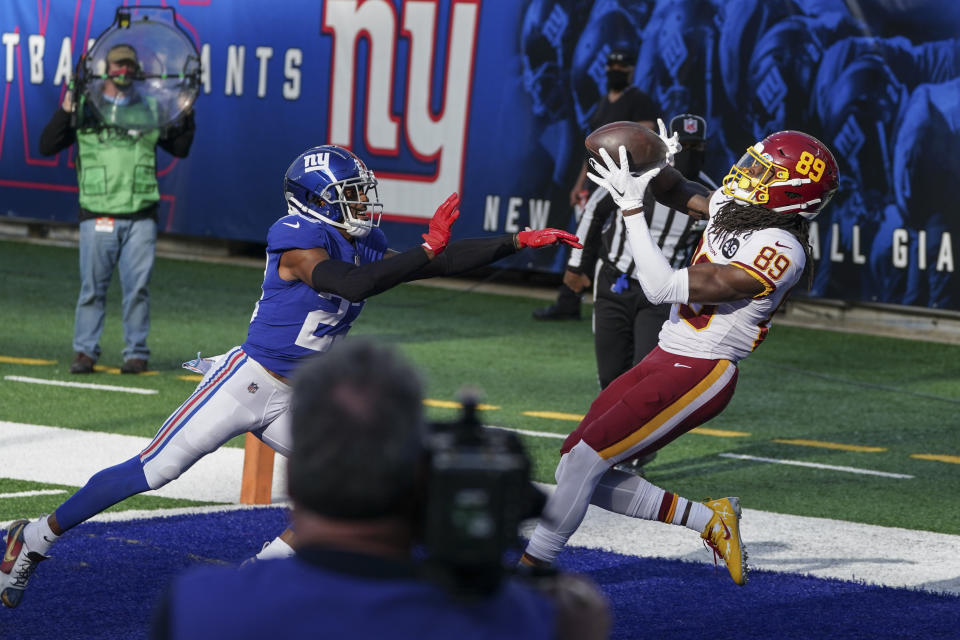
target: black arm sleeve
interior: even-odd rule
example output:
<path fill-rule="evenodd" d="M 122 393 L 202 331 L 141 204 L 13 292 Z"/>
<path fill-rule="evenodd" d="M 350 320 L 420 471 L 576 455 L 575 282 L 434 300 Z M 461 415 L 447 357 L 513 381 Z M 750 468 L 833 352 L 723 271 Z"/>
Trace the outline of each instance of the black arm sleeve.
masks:
<path fill-rule="evenodd" d="M 315 266 L 312 275 L 312 288 L 317 291 L 331 293 L 342 297 L 352 302 L 358 302 L 371 296 L 382 292 L 410 279 L 410 275 L 428 263 L 429 258 L 422 247 L 418 246 L 404 252 L 396 254 L 387 259 L 358 266 L 339 260 L 331 259 L 320 262 Z"/>
<path fill-rule="evenodd" d="M 657 201 L 671 208 L 681 212 L 688 212 L 687 202 L 694 195 L 708 196 L 712 190 L 700 183 L 686 179 L 679 171 L 672 167 L 665 167 L 657 177 L 651 183 L 651 190 Z"/>
<path fill-rule="evenodd" d="M 511 234 L 484 238 L 474 238 L 461 240 L 450 243 L 442 253 L 431 261 L 408 276 L 405 281 L 418 280 L 438 276 L 446 276 L 459 274 L 481 266 L 489 264 L 517 252 L 514 242 L 514 236 Z"/>
<path fill-rule="evenodd" d="M 195 129 L 195 123 L 193 111 L 191 109 L 180 121 L 166 130 L 164 134 L 158 139 L 158 145 L 163 149 L 172 155 L 179 158 L 185 158 L 188 154 L 194 137 Z"/>
<path fill-rule="evenodd" d="M 76 131 L 71 125 L 71 114 L 59 107 L 41 133 L 38 149 L 43 156 L 51 156 L 71 146 L 76 140 Z"/>

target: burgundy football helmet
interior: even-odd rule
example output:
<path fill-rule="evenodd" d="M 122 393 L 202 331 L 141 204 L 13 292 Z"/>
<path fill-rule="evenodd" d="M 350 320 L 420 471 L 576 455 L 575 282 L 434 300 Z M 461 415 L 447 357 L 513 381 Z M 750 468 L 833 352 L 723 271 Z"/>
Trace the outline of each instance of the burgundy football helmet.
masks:
<path fill-rule="evenodd" d="M 800 215 L 809 220 L 813 220 L 836 192 L 839 182 L 838 166 L 833 155 L 827 147 L 813 136 L 797 131 L 781 131 L 770 135 L 751 146 L 723 180 L 723 192 L 737 200 L 762 206 L 773 211 Z"/>

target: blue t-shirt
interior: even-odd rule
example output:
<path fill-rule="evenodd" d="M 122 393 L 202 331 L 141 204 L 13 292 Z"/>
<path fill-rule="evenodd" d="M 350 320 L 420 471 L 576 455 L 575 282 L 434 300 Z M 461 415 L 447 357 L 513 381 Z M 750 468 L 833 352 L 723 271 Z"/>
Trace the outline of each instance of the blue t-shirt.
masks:
<path fill-rule="evenodd" d="M 324 248 L 332 259 L 359 265 L 380 261 L 387 249 L 386 236 L 376 227 L 364 238 L 357 238 L 354 245 L 329 224 L 305 216 L 291 214 L 276 220 L 267 233 L 267 260 L 262 288 L 262 295 L 255 308 L 250 322 L 247 338 L 242 347 L 247 354 L 267 369 L 286 377 L 290 376 L 302 358 L 328 350 L 336 338 L 345 336 L 364 305 L 364 301 L 354 303 L 333 294 L 317 292 L 301 280 L 285 281 L 278 274 L 279 259 L 286 250 Z"/>
<path fill-rule="evenodd" d="M 506 580 L 495 594 L 479 601 L 459 601 L 438 586 L 416 577 L 410 563 L 330 550 L 307 550 L 290 559 L 261 561 L 245 568 L 204 567 L 184 574 L 172 584 L 163 613 L 169 640 L 222 638 L 262 640 L 266 638 L 322 638 L 326 640 L 389 639 L 446 640 L 546 640 L 556 637 L 556 606 L 551 600 L 531 587 L 514 580 Z"/>

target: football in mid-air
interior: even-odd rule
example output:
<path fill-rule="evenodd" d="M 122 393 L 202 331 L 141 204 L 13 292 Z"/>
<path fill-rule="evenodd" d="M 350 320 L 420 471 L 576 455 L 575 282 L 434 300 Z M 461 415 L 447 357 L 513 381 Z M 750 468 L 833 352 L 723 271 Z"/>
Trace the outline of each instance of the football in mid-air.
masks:
<path fill-rule="evenodd" d="M 631 172 L 641 172 L 666 158 L 666 145 L 656 132 L 636 122 L 628 121 L 618 121 L 601 126 L 588 135 L 585 141 L 585 145 L 595 159 L 602 163 L 599 153 L 600 148 L 605 149 L 612 159 L 619 164 L 619 147 L 625 145 Z"/>

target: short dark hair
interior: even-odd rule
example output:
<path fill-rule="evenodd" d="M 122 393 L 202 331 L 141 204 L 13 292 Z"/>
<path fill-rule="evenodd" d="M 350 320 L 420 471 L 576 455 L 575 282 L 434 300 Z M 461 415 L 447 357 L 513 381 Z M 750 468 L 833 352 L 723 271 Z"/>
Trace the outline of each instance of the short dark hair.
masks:
<path fill-rule="evenodd" d="M 416 501 L 416 488 L 423 458 L 425 429 L 422 385 L 418 373 L 396 349 L 367 339 L 359 338 L 340 341 L 326 353 L 310 357 L 294 375 L 292 403 L 292 451 L 288 463 L 288 493 L 299 507 L 325 516 L 344 519 L 363 519 L 410 514 Z"/>

